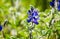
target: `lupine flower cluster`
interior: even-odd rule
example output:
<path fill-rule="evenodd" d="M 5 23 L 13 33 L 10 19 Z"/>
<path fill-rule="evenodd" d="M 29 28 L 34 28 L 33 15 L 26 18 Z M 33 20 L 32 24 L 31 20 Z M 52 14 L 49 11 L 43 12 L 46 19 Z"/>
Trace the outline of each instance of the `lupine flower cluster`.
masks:
<path fill-rule="evenodd" d="M 60 11 L 60 0 L 56 0 L 57 2 L 57 10 Z M 53 8 L 55 5 L 55 0 L 52 0 L 52 2 L 50 2 L 50 4 Z"/>
<path fill-rule="evenodd" d="M 34 6 L 33 8 L 32 5 L 30 10 L 28 10 L 28 17 L 27 21 L 28 23 L 31 22 L 36 24 L 40 24 L 38 23 L 39 15 L 38 17 L 38 12 L 35 8 L 34 10 Z"/>
<path fill-rule="evenodd" d="M 60 0 L 58 0 L 58 11 L 60 11 Z"/>
<path fill-rule="evenodd" d="M 0 32 L 2 30 L 2 26 L 0 24 Z"/>
<path fill-rule="evenodd" d="M 50 2 L 50 4 L 53 8 L 54 6 L 55 0 L 52 0 L 52 2 Z"/>

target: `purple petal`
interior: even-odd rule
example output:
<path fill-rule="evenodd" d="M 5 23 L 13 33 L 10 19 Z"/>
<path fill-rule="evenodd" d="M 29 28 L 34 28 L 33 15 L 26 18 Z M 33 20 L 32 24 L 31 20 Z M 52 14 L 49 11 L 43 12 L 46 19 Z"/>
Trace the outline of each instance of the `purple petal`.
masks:
<path fill-rule="evenodd" d="M 2 26 L 0 24 L 0 32 L 2 30 Z"/>
<path fill-rule="evenodd" d="M 30 16 L 29 14 L 28 18 L 32 18 L 31 14 Z"/>
<path fill-rule="evenodd" d="M 31 5 L 31 11 L 33 12 L 34 9 Z"/>
<path fill-rule="evenodd" d="M 31 23 L 31 19 L 27 19 L 28 24 L 30 21 Z"/>
<path fill-rule="evenodd" d="M 35 10 L 32 14 L 33 17 L 38 16 L 38 14 Z"/>
<path fill-rule="evenodd" d="M 58 11 L 60 11 L 60 4 L 58 7 Z"/>
<path fill-rule="evenodd" d="M 32 22 L 36 24 L 39 24 L 36 19 L 33 19 Z"/>
<path fill-rule="evenodd" d="M 50 2 L 50 4 L 53 8 L 54 6 L 54 2 Z"/>
<path fill-rule="evenodd" d="M 57 1 L 60 2 L 60 0 Z"/>
<path fill-rule="evenodd" d="M 28 9 L 28 14 L 31 15 L 31 11 L 29 10 Z"/>

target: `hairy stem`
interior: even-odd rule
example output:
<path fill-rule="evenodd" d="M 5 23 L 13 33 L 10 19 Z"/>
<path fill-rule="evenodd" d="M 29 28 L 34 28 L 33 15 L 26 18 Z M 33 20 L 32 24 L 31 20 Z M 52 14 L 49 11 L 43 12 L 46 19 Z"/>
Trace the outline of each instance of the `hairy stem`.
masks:
<path fill-rule="evenodd" d="M 35 27 L 33 23 L 32 22 L 30 29 L 29 30 L 29 34 L 30 32 L 29 37 L 31 39 L 33 39 L 32 31 L 34 28 Z"/>

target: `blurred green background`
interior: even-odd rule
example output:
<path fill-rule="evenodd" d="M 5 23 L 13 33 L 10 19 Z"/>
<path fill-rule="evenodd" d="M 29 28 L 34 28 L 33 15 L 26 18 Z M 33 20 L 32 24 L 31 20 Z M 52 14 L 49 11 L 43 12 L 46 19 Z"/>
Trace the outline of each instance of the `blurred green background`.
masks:
<path fill-rule="evenodd" d="M 31 5 L 34 6 L 38 10 L 39 13 L 38 14 L 39 14 L 39 17 L 40 17 L 39 24 L 38 25 L 35 25 L 35 28 L 33 29 L 32 34 L 33 35 L 33 39 L 60 39 L 60 12 L 59 12 L 56 10 L 54 11 L 55 14 L 54 14 L 54 18 L 52 19 L 53 15 L 52 15 L 52 12 L 53 12 L 52 7 L 50 7 L 50 3 L 52 0 L 0 0 L 0 25 L 2 25 L 3 28 L 2 31 L 0 31 L 0 39 L 29 39 L 29 29 L 28 28 L 30 26 L 30 23 L 27 23 L 26 19 L 27 20 L 28 17 L 27 17 L 27 11 L 29 10 Z M 50 21 L 53 20 L 54 22 L 51 22 L 52 24 L 50 24 Z M 49 25 L 51 26 L 49 27 Z M 7 21 L 7 22 L 6 21 Z M 5 23 L 6 22 L 6 23 Z"/>

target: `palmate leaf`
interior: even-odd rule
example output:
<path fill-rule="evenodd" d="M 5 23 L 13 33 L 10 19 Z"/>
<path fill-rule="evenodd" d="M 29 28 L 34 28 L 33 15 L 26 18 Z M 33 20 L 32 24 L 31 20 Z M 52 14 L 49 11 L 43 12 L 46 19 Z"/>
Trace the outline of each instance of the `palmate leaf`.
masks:
<path fill-rule="evenodd" d="M 23 29 L 23 31 L 20 31 L 19 33 L 21 36 L 26 38 L 27 37 L 28 37 L 27 31 L 26 33 Z"/>
<path fill-rule="evenodd" d="M 53 25 L 55 26 L 57 30 L 60 30 L 60 20 L 58 21 Z"/>

